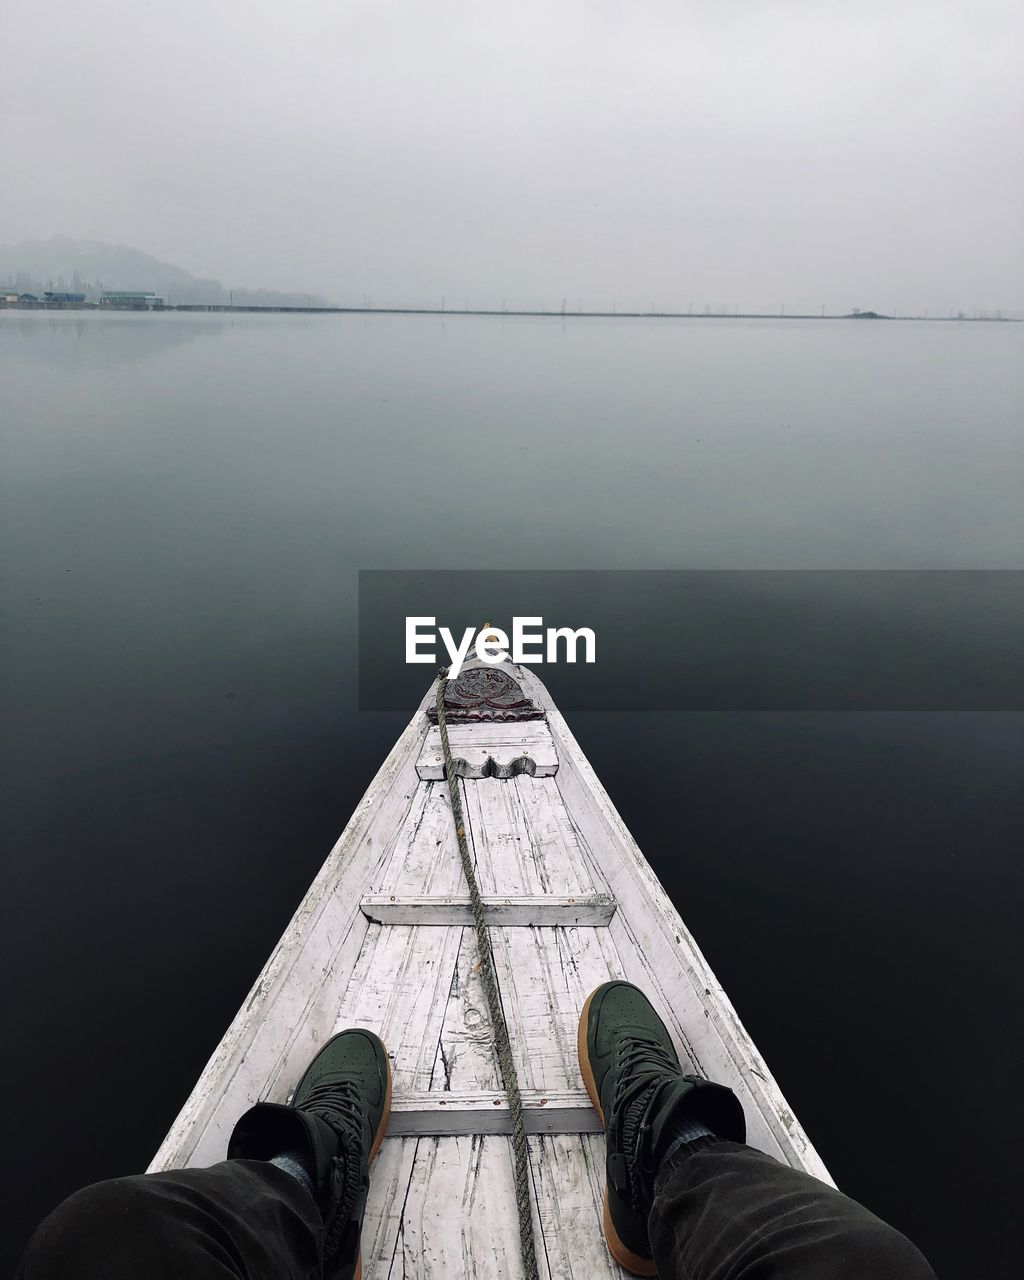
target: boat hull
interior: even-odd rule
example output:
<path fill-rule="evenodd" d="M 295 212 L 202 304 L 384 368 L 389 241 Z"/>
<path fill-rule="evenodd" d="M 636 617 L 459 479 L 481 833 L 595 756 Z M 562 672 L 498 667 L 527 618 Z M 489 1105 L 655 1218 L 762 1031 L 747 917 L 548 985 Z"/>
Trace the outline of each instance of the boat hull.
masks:
<path fill-rule="evenodd" d="M 210 1164 L 221 1158 L 234 1120 L 256 1100 L 285 1101 L 308 1059 L 337 1029 L 358 1024 L 373 1029 L 387 1045 L 394 1079 L 394 1116 L 374 1173 L 363 1238 L 364 1274 L 509 1276 L 517 1273 L 519 1254 L 507 1108 L 496 1064 L 446 785 L 439 769 L 428 695 L 378 773 L 163 1143 L 150 1169 Z M 543 717 L 515 724 L 460 722 L 452 734 L 468 835 L 486 908 L 498 982 L 525 1104 L 539 1250 L 552 1277 L 619 1275 L 605 1249 L 600 1224 L 604 1185 L 603 1140 L 579 1075 L 575 1039 L 580 1009 L 591 989 L 612 978 L 624 978 L 645 989 L 670 1030 L 684 1069 L 731 1086 L 744 1104 L 749 1143 L 828 1182 L 830 1177 L 708 964 L 627 829 L 542 683 L 526 668 L 509 668 L 523 694 Z"/>

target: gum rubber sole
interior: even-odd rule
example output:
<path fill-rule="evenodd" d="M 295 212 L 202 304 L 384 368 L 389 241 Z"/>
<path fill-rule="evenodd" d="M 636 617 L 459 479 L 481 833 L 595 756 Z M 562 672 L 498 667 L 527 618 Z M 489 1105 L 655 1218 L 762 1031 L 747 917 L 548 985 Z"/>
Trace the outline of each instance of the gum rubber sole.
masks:
<path fill-rule="evenodd" d="M 390 1061 L 385 1048 L 385 1058 L 387 1069 L 387 1079 L 385 1096 L 381 1119 L 376 1130 L 369 1155 L 369 1163 L 371 1167 L 376 1159 L 385 1136 L 388 1125 L 392 1100 L 392 1075 Z M 352 1280 L 362 1280 L 363 1271 L 361 1250 L 361 1246 Z"/>
<path fill-rule="evenodd" d="M 620 1266 L 636 1275 L 647 1277 L 656 1276 L 656 1267 L 652 1259 L 636 1254 L 627 1247 L 618 1236 L 611 1218 L 608 1188 L 606 1184 L 603 1207 L 602 1222 L 607 1246 L 612 1257 Z M 590 1006 L 596 990 L 587 997 L 580 1016 L 577 1041 L 579 1065 L 586 1091 L 604 1129 L 605 1119 L 587 1049 L 587 1030 Z"/>
<path fill-rule="evenodd" d="M 371 1167 L 377 1156 L 388 1126 L 392 1101 L 392 1075 L 389 1057 L 385 1047 L 385 1060 L 387 1071 L 386 1089 L 381 1119 L 378 1125 L 371 1148 L 369 1156 L 369 1162 Z"/>

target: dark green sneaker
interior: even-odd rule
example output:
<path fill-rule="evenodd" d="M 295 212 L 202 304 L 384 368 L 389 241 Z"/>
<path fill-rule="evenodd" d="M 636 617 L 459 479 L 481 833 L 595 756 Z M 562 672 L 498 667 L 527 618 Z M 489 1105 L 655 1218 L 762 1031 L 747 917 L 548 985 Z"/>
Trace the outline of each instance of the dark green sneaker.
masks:
<path fill-rule="evenodd" d="M 742 1108 L 730 1090 L 697 1077 L 684 1075 L 667 1029 L 646 996 L 637 987 L 622 981 L 611 981 L 597 988 L 588 998 L 581 1013 L 578 1036 L 579 1061 L 584 1084 L 605 1129 L 607 1146 L 604 1230 L 608 1247 L 615 1261 L 636 1275 L 651 1276 L 657 1272 L 651 1254 L 647 1224 L 654 1198 L 653 1185 L 659 1162 L 672 1138 L 671 1123 L 684 1118 L 699 1121 L 718 1136 L 742 1143 L 746 1134 Z"/>
<path fill-rule="evenodd" d="M 390 1065 L 384 1046 L 377 1036 L 365 1029 L 349 1029 L 336 1035 L 322 1047 L 303 1074 L 289 1105 L 259 1103 L 240 1117 L 229 1141 L 227 1158 L 266 1160 L 284 1153 L 299 1153 L 312 1172 L 313 1193 L 324 1219 L 323 1280 L 360 1280 L 362 1269 L 359 1241 L 369 1184 L 369 1169 L 378 1152 L 387 1126 L 392 1094 Z"/>

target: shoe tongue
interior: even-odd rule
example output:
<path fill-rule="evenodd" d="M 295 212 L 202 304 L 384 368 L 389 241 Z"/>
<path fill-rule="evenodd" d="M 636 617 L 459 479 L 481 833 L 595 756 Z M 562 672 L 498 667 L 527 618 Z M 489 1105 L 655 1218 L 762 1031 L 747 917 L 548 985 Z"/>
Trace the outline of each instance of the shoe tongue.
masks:
<path fill-rule="evenodd" d="M 360 1126 L 358 1121 L 349 1111 L 342 1107 L 332 1105 L 330 1101 L 319 1103 L 315 1102 L 302 1108 L 306 1113 L 317 1117 L 321 1123 L 327 1126 L 337 1135 L 346 1134 L 358 1139 L 360 1135 Z"/>
<path fill-rule="evenodd" d="M 315 1165 L 315 1184 L 321 1192 L 329 1180 L 334 1163 L 339 1157 L 344 1158 L 344 1150 L 336 1128 L 324 1117 L 314 1111 L 295 1112 L 301 1119 L 308 1141 L 309 1151 Z"/>
<path fill-rule="evenodd" d="M 328 1086 L 319 1091 L 315 1090 L 297 1105 L 306 1114 L 316 1118 L 320 1124 L 330 1129 L 335 1136 L 335 1142 L 340 1141 L 343 1145 L 350 1141 L 362 1142 L 363 1134 L 358 1116 L 354 1112 L 351 1096 L 345 1092 Z"/>

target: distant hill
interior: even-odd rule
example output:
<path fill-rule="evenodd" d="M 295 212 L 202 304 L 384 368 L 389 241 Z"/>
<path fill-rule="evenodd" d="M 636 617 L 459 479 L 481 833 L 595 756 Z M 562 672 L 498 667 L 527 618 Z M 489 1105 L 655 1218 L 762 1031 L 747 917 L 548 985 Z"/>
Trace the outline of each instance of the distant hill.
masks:
<path fill-rule="evenodd" d="M 173 303 L 227 303 L 233 293 L 235 304 L 279 306 L 306 305 L 327 305 L 322 296 L 237 287 L 229 291 L 219 280 L 198 278 L 182 269 L 129 246 L 58 236 L 50 239 L 0 247 L 0 285 L 22 292 L 41 293 L 48 289 L 80 291 L 93 300 L 98 299 L 101 290 L 136 290 L 157 292 Z"/>

